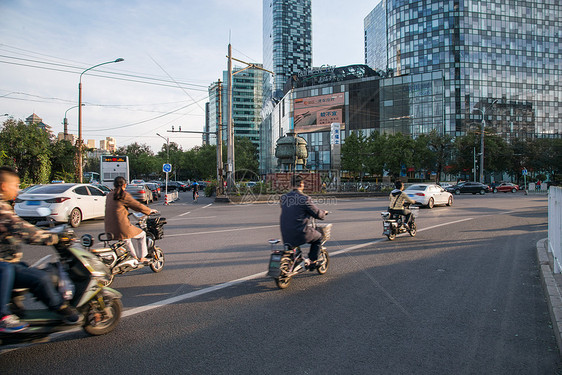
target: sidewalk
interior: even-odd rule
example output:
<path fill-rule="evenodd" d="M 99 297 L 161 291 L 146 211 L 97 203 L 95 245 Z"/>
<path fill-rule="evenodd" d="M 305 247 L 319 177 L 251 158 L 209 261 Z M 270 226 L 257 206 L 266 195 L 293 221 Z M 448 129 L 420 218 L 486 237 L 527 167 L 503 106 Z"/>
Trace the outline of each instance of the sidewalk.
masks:
<path fill-rule="evenodd" d="M 547 243 L 548 239 L 545 238 L 537 242 L 537 256 L 540 269 L 541 280 L 543 287 L 546 296 L 553 328 L 556 338 L 560 354 L 562 355 L 562 274 L 553 274 L 553 261 L 552 254 L 548 253 Z"/>

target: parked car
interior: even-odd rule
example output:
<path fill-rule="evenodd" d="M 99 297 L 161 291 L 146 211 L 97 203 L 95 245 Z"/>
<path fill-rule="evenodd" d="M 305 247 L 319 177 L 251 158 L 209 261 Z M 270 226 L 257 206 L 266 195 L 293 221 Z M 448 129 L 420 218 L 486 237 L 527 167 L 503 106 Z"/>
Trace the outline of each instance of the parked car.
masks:
<path fill-rule="evenodd" d="M 469 193 L 476 194 L 478 193 L 482 195 L 486 193 L 491 191 L 488 185 L 483 184 L 478 182 L 462 182 L 458 184 L 448 187 L 446 190 L 457 195 L 463 193 Z"/>
<path fill-rule="evenodd" d="M 176 181 L 168 181 L 168 191 L 172 191 L 176 190 L 178 191 L 182 191 L 181 184 Z"/>
<path fill-rule="evenodd" d="M 505 183 L 501 183 L 493 188 L 493 193 L 499 192 L 503 192 L 505 193 L 510 192 L 515 193 L 519 190 L 519 186 L 515 184 L 511 183 L 509 183 L 503 182 Z"/>
<path fill-rule="evenodd" d="M 182 181 L 175 181 L 180 185 L 179 190 L 185 192 L 189 190 L 189 188 L 188 184 Z"/>
<path fill-rule="evenodd" d="M 130 184 L 126 186 L 126 191 L 130 193 L 133 197 L 134 198 L 142 202 L 143 203 L 147 204 L 153 201 L 153 196 L 152 191 L 145 185 L 147 184 Z"/>
<path fill-rule="evenodd" d="M 404 191 L 408 196 L 414 200 L 419 204 L 427 207 L 431 209 L 436 205 L 444 205 L 451 206 L 453 203 L 453 197 L 451 193 L 446 191 L 440 186 L 433 184 L 415 184 L 406 188 Z"/>
<path fill-rule="evenodd" d="M 93 185 L 87 184 L 66 183 L 62 184 L 50 184 L 42 185 L 19 194 L 15 201 L 14 209 L 17 215 L 30 222 L 35 223 L 44 219 L 38 212 L 38 208 L 47 208 L 51 210 L 50 218 L 57 222 L 67 222 L 73 227 L 78 227 L 82 221 L 95 218 L 102 218 L 105 214 L 105 195 L 103 191 Z"/>
<path fill-rule="evenodd" d="M 160 196 L 160 188 L 158 184 L 152 183 L 146 183 L 145 185 L 150 189 L 153 195 L 153 199 L 151 200 L 156 201 Z"/>
<path fill-rule="evenodd" d="M 92 184 L 92 185 L 101 190 L 107 195 L 111 190 L 110 188 L 102 184 Z"/>

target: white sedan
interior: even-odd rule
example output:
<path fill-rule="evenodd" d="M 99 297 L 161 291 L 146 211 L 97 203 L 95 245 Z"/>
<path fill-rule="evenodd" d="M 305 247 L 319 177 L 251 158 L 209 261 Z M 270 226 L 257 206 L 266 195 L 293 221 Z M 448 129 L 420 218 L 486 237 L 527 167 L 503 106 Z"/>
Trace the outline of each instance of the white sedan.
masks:
<path fill-rule="evenodd" d="M 105 193 L 98 188 L 89 184 L 64 183 L 62 184 L 50 184 L 41 186 L 19 194 L 15 201 L 14 209 L 17 215 L 33 223 L 44 219 L 40 214 L 38 208 L 48 208 L 52 213 L 48 216 L 58 222 L 67 222 L 73 227 L 78 227 L 83 220 L 105 217 Z"/>
<path fill-rule="evenodd" d="M 453 195 L 450 193 L 444 190 L 441 186 L 433 184 L 413 184 L 405 189 L 404 191 L 408 196 L 414 200 L 419 204 L 427 207 L 432 208 L 436 205 L 444 205 L 451 206 L 453 203 Z"/>

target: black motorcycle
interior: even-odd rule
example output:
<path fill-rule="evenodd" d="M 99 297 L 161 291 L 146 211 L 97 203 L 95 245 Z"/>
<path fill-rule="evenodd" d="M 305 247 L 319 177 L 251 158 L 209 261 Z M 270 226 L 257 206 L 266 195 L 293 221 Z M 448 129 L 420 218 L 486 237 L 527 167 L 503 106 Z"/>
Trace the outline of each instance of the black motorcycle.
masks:
<path fill-rule="evenodd" d="M 388 211 L 381 212 L 381 216 L 383 220 L 383 235 L 386 235 L 390 241 L 395 239 L 397 235 L 408 232 L 413 238 L 417 232 L 417 227 L 415 222 L 415 218 L 417 214 L 419 207 L 412 207 L 411 210 L 412 213 L 411 218 L 411 222 L 408 229 L 404 222 L 405 217 L 403 215 L 396 213 L 392 213 Z M 405 208 L 409 208 L 409 204 L 405 204 Z"/>
<path fill-rule="evenodd" d="M 321 247 L 317 261 L 311 265 L 307 265 L 302 251 L 299 246 L 295 247 L 288 244 L 284 244 L 284 250 L 276 250 L 272 248 L 281 241 L 278 239 L 273 239 L 268 241 L 271 245 L 272 249 L 272 253 L 270 257 L 268 276 L 273 277 L 278 288 L 283 289 L 287 288 L 293 276 L 308 270 L 312 271 L 316 270 L 320 274 L 325 274 L 329 266 L 329 255 L 327 249 L 324 245 L 326 241 L 330 238 L 332 224 L 315 224 L 315 228 L 322 233 L 322 240 Z"/>
<path fill-rule="evenodd" d="M 21 321 L 30 324 L 27 328 L 19 332 L 9 333 L 0 333 L 0 345 L 9 345 L 33 342 L 41 342 L 47 340 L 49 335 L 81 326 L 89 335 L 101 335 L 112 331 L 119 322 L 123 308 L 121 300 L 121 293 L 104 285 L 110 277 L 110 273 L 107 267 L 94 255 L 77 247 L 73 240 L 73 232 L 66 230 L 64 226 L 51 229 L 52 233 L 57 233 L 63 240 L 54 246 L 57 256 L 53 254 L 43 258 L 31 266 L 48 272 L 57 290 L 66 303 L 76 308 L 83 318 L 81 323 L 70 325 L 66 324 L 60 315 L 46 308 L 36 309 L 30 309 L 25 306 L 25 298 L 30 290 L 24 288 L 14 289 L 9 307 L 13 313 L 19 316 Z"/>
<path fill-rule="evenodd" d="M 99 234 L 98 239 L 104 242 L 104 248 L 91 248 L 93 244 L 93 238 L 85 247 L 90 251 L 99 257 L 101 261 L 109 267 L 111 275 L 106 285 L 110 285 L 113 281 L 116 274 L 122 274 L 134 270 L 142 268 L 146 265 L 149 265 L 152 271 L 156 273 L 162 271 L 165 262 L 164 253 L 160 247 L 156 246 L 156 240 L 162 239 L 164 234 L 163 227 L 167 222 L 165 218 L 161 217 L 159 213 L 148 215 L 140 214 L 132 214 L 139 219 L 136 225 L 146 232 L 147 245 L 148 251 L 147 257 L 148 261 L 146 264 L 140 263 L 130 254 L 125 241 L 121 240 L 111 243 L 113 236 L 109 233 L 103 233 Z"/>

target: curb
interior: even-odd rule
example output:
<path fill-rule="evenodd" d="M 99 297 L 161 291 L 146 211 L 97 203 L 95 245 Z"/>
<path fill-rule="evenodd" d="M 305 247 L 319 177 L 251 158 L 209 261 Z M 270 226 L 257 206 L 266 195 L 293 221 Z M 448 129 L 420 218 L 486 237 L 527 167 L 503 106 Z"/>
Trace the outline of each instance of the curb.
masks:
<path fill-rule="evenodd" d="M 546 296 L 553 329 L 556 339 L 560 355 L 562 355 L 562 293 L 554 276 L 551 266 L 552 263 L 548 254 L 547 245 L 547 238 L 537 241 L 537 257 L 540 269 L 541 281 Z"/>

